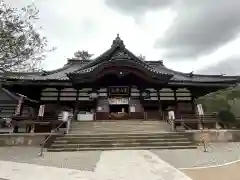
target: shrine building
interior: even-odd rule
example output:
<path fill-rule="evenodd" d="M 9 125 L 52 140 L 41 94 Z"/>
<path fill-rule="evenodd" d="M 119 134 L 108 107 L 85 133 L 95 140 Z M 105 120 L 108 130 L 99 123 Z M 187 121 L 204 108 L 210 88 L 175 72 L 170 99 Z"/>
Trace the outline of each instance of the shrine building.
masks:
<path fill-rule="evenodd" d="M 240 79 L 238 76 L 211 75 L 203 75 L 191 73 L 184 73 L 172 70 L 163 65 L 163 61 L 154 61 L 142 60 L 125 47 L 124 43 L 118 35 L 113 41 L 109 49 L 99 56 L 92 60 L 69 59 L 66 65 L 59 69 L 50 71 L 28 73 L 20 72 L 7 72 L 1 73 L 2 87 L 10 92 L 21 94 L 35 101 L 40 102 L 34 107 L 36 115 L 40 104 L 46 104 L 46 113 L 55 114 L 59 112 L 62 108 L 67 108 L 71 110 L 77 119 L 81 120 L 81 115 L 88 114 L 88 120 L 100 121 L 98 120 L 157 119 L 159 120 L 164 119 L 170 109 L 175 112 L 175 116 L 178 117 L 184 114 L 196 113 L 196 105 L 195 100 L 200 97 L 212 92 L 234 86 Z M 25 107 L 30 105 L 23 103 L 22 113 Z"/>

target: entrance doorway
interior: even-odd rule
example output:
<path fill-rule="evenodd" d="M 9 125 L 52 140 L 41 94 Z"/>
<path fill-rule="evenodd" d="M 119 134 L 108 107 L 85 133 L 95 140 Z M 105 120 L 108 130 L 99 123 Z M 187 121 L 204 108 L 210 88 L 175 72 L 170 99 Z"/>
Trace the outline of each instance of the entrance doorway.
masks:
<path fill-rule="evenodd" d="M 128 105 L 124 104 L 122 105 L 109 105 L 109 109 L 110 113 L 128 113 L 129 111 L 129 105 L 127 104 Z"/>
<path fill-rule="evenodd" d="M 129 113 L 128 115 L 129 109 L 128 99 L 126 98 L 109 98 L 109 110 L 110 114 L 109 118 L 113 120 L 125 120 L 129 118 Z"/>
<path fill-rule="evenodd" d="M 114 120 L 127 120 L 129 117 L 129 113 L 128 115 L 129 109 L 129 105 L 127 104 L 128 105 L 124 104 L 123 105 L 121 104 L 119 105 L 109 105 L 110 114 L 109 119 Z"/>

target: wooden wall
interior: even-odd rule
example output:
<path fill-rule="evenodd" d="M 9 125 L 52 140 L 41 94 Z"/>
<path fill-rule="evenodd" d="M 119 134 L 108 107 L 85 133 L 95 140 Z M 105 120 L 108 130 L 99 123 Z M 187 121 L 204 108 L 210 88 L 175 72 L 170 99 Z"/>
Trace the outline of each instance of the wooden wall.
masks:
<path fill-rule="evenodd" d="M 188 89 L 182 88 L 175 89 L 167 88 L 163 88 L 159 90 L 152 88 L 147 88 L 142 91 L 141 91 L 136 87 L 132 87 L 130 91 L 130 97 L 134 98 L 138 98 L 145 92 L 149 92 L 149 97 L 144 99 L 145 100 L 152 101 L 150 100 L 156 101 L 160 100 L 161 101 L 191 101 L 192 97 L 191 93 Z M 44 101 L 77 101 L 75 100 L 84 101 L 90 101 L 92 100 L 90 96 L 93 91 L 92 88 L 85 88 L 78 90 L 77 90 L 73 88 L 66 88 L 59 90 L 56 88 L 47 88 L 42 90 L 41 95 L 41 100 Z M 107 98 L 108 96 L 108 89 L 106 88 L 101 88 L 96 91 L 96 94 L 97 92 L 99 98 Z"/>

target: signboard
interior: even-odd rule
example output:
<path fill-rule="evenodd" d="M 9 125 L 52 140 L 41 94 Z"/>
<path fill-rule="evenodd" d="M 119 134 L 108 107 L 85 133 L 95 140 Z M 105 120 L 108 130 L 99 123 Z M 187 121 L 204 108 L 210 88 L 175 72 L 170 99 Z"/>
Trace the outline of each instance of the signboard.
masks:
<path fill-rule="evenodd" d="M 44 115 L 44 113 L 45 105 L 40 105 L 38 116 L 41 117 L 45 116 Z"/>
<path fill-rule="evenodd" d="M 126 98 L 109 98 L 109 104 L 111 105 L 115 105 L 128 104 L 128 99 Z"/>
<path fill-rule="evenodd" d="M 174 111 L 169 111 L 168 114 L 168 116 L 170 120 L 174 120 L 175 119 L 175 115 Z"/>
<path fill-rule="evenodd" d="M 136 110 L 135 106 L 130 106 L 130 112 L 136 112 Z"/>
<path fill-rule="evenodd" d="M 109 95 L 129 95 L 129 87 L 123 86 L 125 87 L 109 87 Z"/>
<path fill-rule="evenodd" d="M 200 116 L 204 115 L 203 108 L 202 109 L 202 104 L 198 104 L 197 107 L 198 115 Z"/>
<path fill-rule="evenodd" d="M 62 120 L 62 121 L 66 121 L 64 122 L 68 121 L 69 113 L 70 112 L 65 111 L 61 112 L 63 113 Z"/>

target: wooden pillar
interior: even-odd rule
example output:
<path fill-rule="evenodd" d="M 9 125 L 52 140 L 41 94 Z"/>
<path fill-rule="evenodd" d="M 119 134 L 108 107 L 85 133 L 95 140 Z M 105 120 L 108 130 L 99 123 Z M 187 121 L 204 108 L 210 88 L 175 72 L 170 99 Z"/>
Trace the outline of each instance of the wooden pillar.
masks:
<path fill-rule="evenodd" d="M 192 110 L 195 116 L 196 115 L 197 115 L 196 105 L 197 107 L 196 103 L 195 99 L 196 101 L 196 99 L 193 93 L 192 92 L 193 91 L 189 91 L 191 92 L 191 99 Z M 198 120 L 198 129 L 203 129 L 203 123 L 202 118 L 204 117 L 200 116 L 197 116 Z"/>
<path fill-rule="evenodd" d="M 192 108 L 193 113 L 196 114 L 196 103 L 195 98 L 192 94 L 191 98 L 191 102 Z"/>
<path fill-rule="evenodd" d="M 143 89 L 144 91 L 143 87 L 139 87 L 140 95 L 140 102 L 141 104 L 144 117 L 144 120 L 147 120 L 147 113 L 145 113 L 144 107 L 143 103 L 144 105 L 143 101 L 144 103 L 144 99 L 142 95 L 143 91 L 144 93 Z"/>
<path fill-rule="evenodd" d="M 162 106 L 160 99 L 159 91 L 159 87 L 157 90 L 158 103 L 159 113 L 160 118 L 159 116 L 160 121 L 161 120 L 163 120 Z"/>
<path fill-rule="evenodd" d="M 77 87 L 76 91 L 77 89 L 76 96 L 75 106 L 73 114 L 73 119 L 76 119 L 77 121 L 77 115 L 79 104 L 79 99 L 78 101 L 79 95 L 79 90 Z"/>
<path fill-rule="evenodd" d="M 176 92 L 177 88 L 172 88 L 173 92 L 174 90 L 174 94 L 175 108 L 175 118 L 180 118 L 181 114 L 179 113 L 179 109 L 178 105 Z"/>
<path fill-rule="evenodd" d="M 57 88 L 58 92 L 57 99 L 57 107 L 60 108 L 60 98 L 61 94 L 60 96 L 61 92 L 61 89 L 63 88 Z M 58 115 L 57 114 L 57 116 L 58 116 Z"/>

